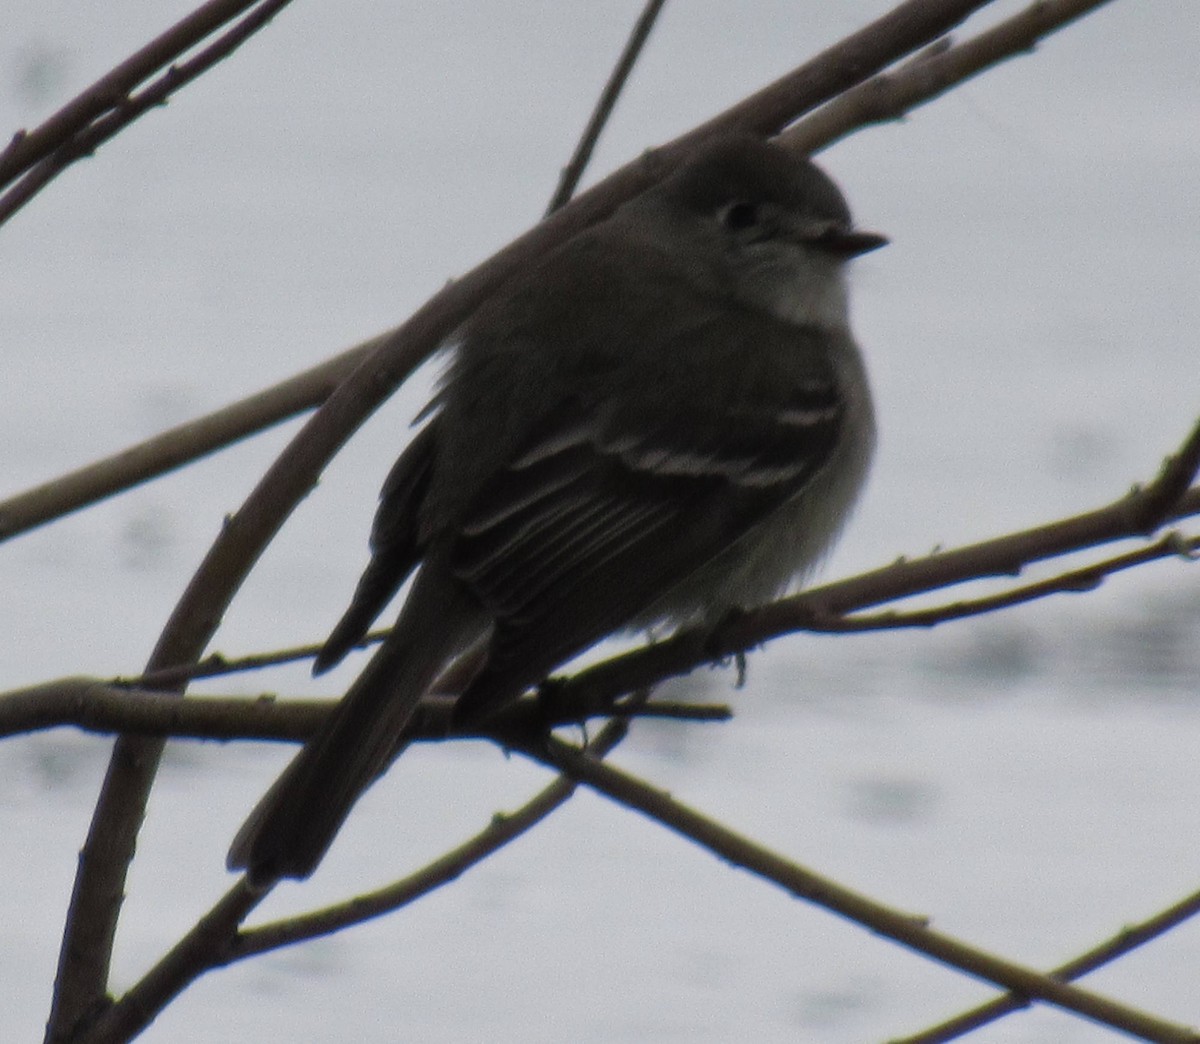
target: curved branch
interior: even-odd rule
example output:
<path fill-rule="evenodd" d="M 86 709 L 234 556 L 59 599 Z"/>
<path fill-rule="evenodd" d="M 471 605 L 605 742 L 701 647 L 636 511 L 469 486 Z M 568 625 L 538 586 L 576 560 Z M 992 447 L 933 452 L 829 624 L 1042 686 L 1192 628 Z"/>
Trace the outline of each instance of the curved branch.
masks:
<path fill-rule="evenodd" d="M 159 475 L 323 401 L 331 391 L 327 382 L 341 379 L 396 330 L 349 349 L 325 365 L 330 368 L 318 377 L 313 370 L 277 385 L 251 398 L 204 417 L 0 503 L 0 541 Z M 858 127 L 901 117 L 906 110 L 900 100 L 904 96 L 910 109 L 943 93 L 957 82 L 981 70 L 979 48 L 975 41 L 953 48 L 943 39 L 896 72 L 873 79 L 848 92 L 857 99 L 851 103 L 831 102 L 797 124 L 780 139 L 804 152 L 815 152 Z M 746 127 L 755 127 L 779 107 L 775 95 L 814 64 L 816 60 L 765 92 L 764 114 L 748 101 L 707 124 L 708 132 L 742 126 L 736 113 L 743 112 Z M 1040 17 L 1029 23 L 1042 37 L 1083 13 L 1064 10 L 1068 7 L 1086 9 L 1108 0 L 1061 0 L 1055 3 L 1034 5 Z M 859 59 L 861 49 L 852 38 L 817 60 L 849 64 Z M 983 3 L 953 5 L 940 15 L 940 31 L 951 28 Z M 1031 39 L 1006 51 L 1001 45 L 1012 35 L 1001 37 L 984 50 L 994 64 L 1031 45 Z M 950 51 L 954 54 L 931 71 L 930 59 Z M 901 8 L 888 17 L 898 23 L 911 14 Z M 970 61 L 960 61 L 962 49 L 976 50 Z M 703 128 L 675 144 L 693 139 Z M 879 61 L 872 50 L 866 57 Z M 227 425 L 226 435 L 217 435 Z"/>
<path fill-rule="evenodd" d="M 714 630 L 694 629 L 610 659 L 545 687 L 540 705 L 529 699 L 513 706 L 486 734 L 507 743 L 512 737 L 536 735 L 548 725 L 625 712 L 614 702 L 627 692 L 653 686 L 719 658 L 740 655 L 770 639 L 795 631 L 845 632 L 930 626 L 1060 593 L 1091 589 L 1113 572 L 1174 555 L 1194 560 L 1200 539 L 1171 532 L 1148 545 L 1051 578 L 985 597 L 917 611 L 851 615 L 859 610 L 999 573 L 1019 574 L 1026 564 L 1139 534 L 1150 504 L 1158 513 L 1166 501 L 1162 490 L 1174 488 L 1196 463 L 1189 449 L 1200 442 L 1200 425 L 1153 483 L 1099 510 L 915 561 L 904 561 L 807 591 L 760 609 L 738 614 Z M 210 677 L 312 655 L 316 646 L 231 661 L 216 656 L 199 668 L 167 668 L 136 679 L 108 682 L 87 678 L 68 678 L 0 695 L 0 736 L 67 724 L 96 731 L 119 731 L 161 736 L 303 740 L 313 734 L 332 701 L 196 697 L 181 702 L 171 687 L 199 675 Z M 695 720 L 724 720 L 724 707 L 653 702 L 639 713 Z M 420 738 L 439 739 L 464 735 L 449 732 L 442 698 L 426 699 L 426 719 Z M 1188 491 L 1168 513 L 1177 518 L 1200 514 L 1200 489 Z"/>
<path fill-rule="evenodd" d="M 192 663 L 200 656 L 243 580 L 297 503 L 312 489 L 323 466 L 366 418 L 475 306 L 513 271 L 601 217 L 658 178 L 714 132 L 738 127 L 771 134 L 805 111 L 948 30 L 989 0 L 911 0 L 712 121 L 611 176 L 435 296 L 357 367 L 286 448 L 212 546 L 166 624 L 146 670 Z M 162 749 L 162 740 L 128 736 L 117 741 L 82 853 L 62 945 L 49 1038 L 61 1040 L 84 1014 L 102 1003 L 126 875 Z"/>
<path fill-rule="evenodd" d="M 142 48 L 84 91 L 33 131 L 19 131 L 0 155 L 0 184 L 6 184 L 44 157 L 51 154 L 99 116 L 108 111 L 136 85 L 259 0 L 210 0 Z"/>
<path fill-rule="evenodd" d="M 82 1044 L 117 1044 L 139 1033 L 181 991 L 207 971 L 255 955 L 336 932 L 393 911 L 450 882 L 546 818 L 572 796 L 578 784 L 562 775 L 514 813 L 494 816 L 486 829 L 409 876 L 383 889 L 317 911 L 239 932 L 238 926 L 268 892 L 252 889 L 245 877 L 135 986 L 108 1008 L 87 1033 Z M 590 756 L 602 758 L 623 740 L 628 730 L 623 722 L 609 722 L 586 748 Z"/>

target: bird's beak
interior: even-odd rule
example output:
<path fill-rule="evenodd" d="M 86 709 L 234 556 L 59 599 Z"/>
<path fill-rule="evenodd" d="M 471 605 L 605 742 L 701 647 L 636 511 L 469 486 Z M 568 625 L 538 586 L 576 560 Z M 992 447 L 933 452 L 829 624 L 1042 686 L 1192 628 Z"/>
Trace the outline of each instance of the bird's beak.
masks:
<path fill-rule="evenodd" d="M 810 238 L 810 244 L 844 259 L 855 257 L 877 249 L 887 244 L 889 240 L 884 236 L 873 232 L 838 226 L 830 226 Z"/>

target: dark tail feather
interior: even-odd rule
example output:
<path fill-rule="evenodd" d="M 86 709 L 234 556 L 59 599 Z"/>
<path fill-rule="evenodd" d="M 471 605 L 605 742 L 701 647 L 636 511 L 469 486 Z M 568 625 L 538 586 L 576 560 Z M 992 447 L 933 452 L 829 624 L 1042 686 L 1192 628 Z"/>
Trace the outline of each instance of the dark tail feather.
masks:
<path fill-rule="evenodd" d="M 411 560 L 380 556 L 373 559 L 360 579 L 349 607 L 334 628 L 314 660 L 312 674 L 319 675 L 336 666 L 357 643 L 363 639 L 374 620 L 396 593 L 412 567 Z"/>
<path fill-rule="evenodd" d="M 312 874 L 358 798 L 384 770 L 404 743 L 405 730 L 420 701 L 446 662 L 480 631 L 480 612 L 451 593 L 433 590 L 433 597 L 422 597 L 420 580 L 391 636 L 377 652 L 334 711 L 320 733 L 301 750 L 252 811 L 234 839 L 227 858 L 229 869 L 245 869 L 256 884 L 267 884 L 282 877 L 305 878 Z"/>
<path fill-rule="evenodd" d="M 396 593 L 424 553 L 419 527 L 421 507 L 429 485 L 438 444 L 439 423 L 435 417 L 412 441 L 393 467 L 384 484 L 371 536 L 372 558 L 358 584 L 350 605 L 314 661 L 313 674 L 320 674 L 337 664 L 364 636 L 376 617 Z"/>

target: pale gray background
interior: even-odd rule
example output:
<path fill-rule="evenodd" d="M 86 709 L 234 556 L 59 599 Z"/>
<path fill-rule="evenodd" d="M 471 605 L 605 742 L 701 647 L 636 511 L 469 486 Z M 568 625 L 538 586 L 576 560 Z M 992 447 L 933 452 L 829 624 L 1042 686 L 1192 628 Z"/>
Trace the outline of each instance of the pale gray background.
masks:
<path fill-rule="evenodd" d="M 398 322 L 425 297 L 536 220 L 640 2 L 393 4 L 305 0 L 229 61 L 69 173 L 0 233 L 4 318 L 0 494 L 16 491 L 271 383 Z M 870 490 L 825 575 L 834 576 L 1096 506 L 1150 475 L 1198 414 L 1200 371 L 1196 366 L 1200 23 L 1189 0 L 1121 1 L 896 126 L 868 131 L 824 156 L 862 221 L 895 241 L 856 266 L 854 314 L 876 386 L 882 439 Z M 728 670 L 693 679 L 739 709 L 732 725 L 640 727 L 617 760 L 739 829 L 823 872 L 1010 957 L 1049 966 L 1195 888 L 1200 878 L 1200 814 L 1195 801 L 1200 598 L 1191 569 L 1172 561 L 1114 581 L 1103 590 L 921 634 L 781 640 L 751 658 L 748 688 L 733 693 Z M 873 1041 L 920 1028 L 989 992 L 786 895 L 586 793 L 534 834 L 411 910 L 347 934 L 216 973 L 189 991 L 145 1036 L 148 1041 Z M 287 435 L 276 433 L 0 548 L 0 690 L 69 673 L 134 672 L 226 512 L 235 508 Z M 75 863 L 109 743 L 59 731 L 0 744 L 0 1039 L 39 1039 Z M 596 161 L 599 173 L 717 111 L 888 8 L 890 3 L 679 2 L 670 5 Z M 169 752 L 131 878 L 117 961 L 119 989 L 131 983 L 228 886 L 222 852 L 241 817 L 288 756 L 283 748 L 177 744 Z M 428 383 L 390 403 L 339 458 L 245 587 L 215 644 L 229 655 L 319 638 L 337 617 L 361 566 L 376 492 Z M 542 784 L 544 775 L 483 745 L 415 751 L 368 797 L 309 886 L 280 888 L 265 917 L 381 884 L 453 843 Z M 33 124 L 190 8 L 183 1 L 11 4 L 0 37 L 0 132 Z M 1191 924 L 1088 982 L 1164 1015 L 1200 1024 L 1200 926 Z M 1091 1025 L 1046 1012 L 1012 1018 L 974 1038 L 986 1042 L 1081 1042 L 1117 1039 Z M 337 693 L 354 665 L 316 683 L 300 669 L 237 682 L 243 692 Z"/>

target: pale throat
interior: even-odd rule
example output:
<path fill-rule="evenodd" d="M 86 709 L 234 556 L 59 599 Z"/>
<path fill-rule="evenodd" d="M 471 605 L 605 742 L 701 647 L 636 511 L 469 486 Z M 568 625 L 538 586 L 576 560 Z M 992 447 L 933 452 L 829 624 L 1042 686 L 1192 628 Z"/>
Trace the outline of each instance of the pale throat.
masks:
<path fill-rule="evenodd" d="M 774 278 L 764 279 L 757 283 L 755 295 L 761 305 L 778 318 L 793 325 L 812 326 L 841 331 L 849 328 L 849 308 L 845 275 L 840 263 L 807 263 L 784 278 L 777 272 Z"/>

